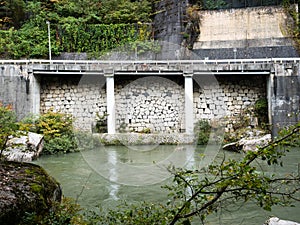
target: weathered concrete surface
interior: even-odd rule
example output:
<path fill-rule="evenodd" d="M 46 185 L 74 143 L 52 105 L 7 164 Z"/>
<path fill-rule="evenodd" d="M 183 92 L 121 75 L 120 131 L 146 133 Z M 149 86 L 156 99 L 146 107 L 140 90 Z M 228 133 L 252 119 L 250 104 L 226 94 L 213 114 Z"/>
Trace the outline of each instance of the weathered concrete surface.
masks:
<path fill-rule="evenodd" d="M 29 78 L 27 73 L 27 69 L 19 65 L 2 65 L 0 68 L 0 101 L 5 105 L 10 104 L 17 113 L 18 119 L 25 117 L 30 111 L 31 105 L 30 99 L 28 99 L 30 93 L 29 82 Z"/>
<path fill-rule="evenodd" d="M 284 7 L 277 7 L 273 6 L 271 7 L 258 7 L 239 9 L 233 9 L 213 11 L 200 11 L 201 19 L 201 23 L 200 27 L 201 33 L 197 41 L 194 46 L 195 49 L 200 48 L 232 48 L 270 46 L 286 46 L 287 44 L 291 45 L 291 42 L 288 41 L 284 32 L 286 22 L 288 17 L 283 8 Z"/>
<path fill-rule="evenodd" d="M 291 18 L 285 11 L 283 7 L 277 6 L 270 6 L 268 7 L 252 7 L 240 9 L 232 9 L 199 11 L 200 23 L 200 34 L 193 48 L 194 52 L 202 59 L 206 57 L 212 59 L 241 58 L 292 57 L 298 57 L 297 49 L 293 47 L 293 43 L 288 34 L 288 23 L 291 23 Z"/>
<path fill-rule="evenodd" d="M 274 83 L 272 103 L 273 107 L 272 111 L 273 125 L 272 130 L 273 128 L 273 133 L 277 133 L 280 128 L 294 124 L 300 121 L 300 75 L 294 74 L 298 76 L 280 76 L 274 77 Z"/>
<path fill-rule="evenodd" d="M 40 216 L 50 212 L 53 208 L 55 202 L 60 202 L 61 200 L 62 194 L 60 186 L 53 178 L 48 175 L 44 169 L 37 165 L 26 163 L 0 161 L 0 224 L 11 224 L 9 225 L 19 224 L 20 220 L 25 214 L 25 212 L 31 213 L 35 213 Z"/>

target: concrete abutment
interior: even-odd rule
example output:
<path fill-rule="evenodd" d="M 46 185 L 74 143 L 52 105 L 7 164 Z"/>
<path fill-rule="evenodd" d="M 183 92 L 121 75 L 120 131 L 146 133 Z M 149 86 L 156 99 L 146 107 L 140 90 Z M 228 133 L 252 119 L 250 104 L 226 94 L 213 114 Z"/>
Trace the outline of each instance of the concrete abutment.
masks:
<path fill-rule="evenodd" d="M 193 133 L 194 122 L 203 119 L 217 119 L 225 115 L 236 115 L 255 103 L 260 98 L 268 98 L 269 119 L 273 126 L 273 134 L 277 133 L 279 128 L 299 121 L 300 92 L 299 65 L 298 59 L 293 62 L 289 61 L 275 62 L 249 62 L 245 63 L 237 62 L 224 63 L 224 62 L 191 61 L 188 66 L 189 70 L 186 70 L 187 64 L 183 67 L 174 65 L 167 65 L 165 71 L 161 63 L 159 71 L 153 62 L 149 62 L 148 71 L 134 70 L 121 70 L 119 64 L 109 70 L 100 64 L 86 67 L 79 61 L 72 71 L 72 64 L 66 66 L 60 65 L 59 70 L 53 69 L 59 66 L 54 64 L 50 65 L 35 64 L 27 65 L 1 65 L 1 101 L 5 104 L 12 104 L 20 119 L 31 113 L 45 112 L 50 109 L 70 114 L 76 118 L 74 127 L 85 130 L 91 130 L 97 116 L 108 115 L 108 133 L 125 132 L 143 132 L 147 130 L 153 133 Z M 214 85 L 208 80 L 213 77 L 218 82 Z M 139 62 L 130 62 L 135 64 L 134 68 L 138 68 Z"/>

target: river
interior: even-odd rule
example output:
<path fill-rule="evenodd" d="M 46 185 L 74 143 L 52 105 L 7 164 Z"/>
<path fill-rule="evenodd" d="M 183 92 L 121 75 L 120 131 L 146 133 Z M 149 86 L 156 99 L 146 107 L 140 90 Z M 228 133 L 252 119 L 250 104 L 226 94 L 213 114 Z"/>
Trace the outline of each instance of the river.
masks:
<path fill-rule="evenodd" d="M 119 203 L 119 200 L 125 200 L 129 202 L 145 201 L 160 202 L 167 198 L 167 191 L 161 188 L 162 185 L 170 182 L 170 176 L 165 168 L 171 163 L 177 166 L 184 166 L 192 168 L 208 164 L 213 159 L 217 161 L 222 159 L 224 156 L 238 159 L 242 154 L 220 151 L 215 151 L 210 159 L 204 163 L 203 156 L 207 151 L 212 152 L 210 148 L 187 146 L 174 146 L 162 145 L 160 146 L 149 146 L 145 148 L 140 148 L 121 146 L 104 146 L 94 150 L 80 152 L 61 155 L 42 156 L 35 162 L 45 168 L 49 174 L 56 178 L 61 184 L 64 196 L 75 198 L 80 205 L 85 208 L 91 208 L 96 206 L 111 207 Z M 276 207 L 270 212 L 261 209 L 253 203 L 248 203 L 228 211 L 224 211 L 208 218 L 208 224 L 236 224 L 253 225 L 262 224 L 270 216 L 276 216 L 283 219 L 293 220 L 300 222 L 300 203 L 296 203 L 296 207 Z M 293 171 L 298 171 L 298 165 L 300 161 L 300 154 L 299 149 L 295 149 L 287 155 L 283 168 L 267 168 L 271 172 L 280 173 L 284 174 Z M 263 166 L 264 171 L 267 167 Z"/>

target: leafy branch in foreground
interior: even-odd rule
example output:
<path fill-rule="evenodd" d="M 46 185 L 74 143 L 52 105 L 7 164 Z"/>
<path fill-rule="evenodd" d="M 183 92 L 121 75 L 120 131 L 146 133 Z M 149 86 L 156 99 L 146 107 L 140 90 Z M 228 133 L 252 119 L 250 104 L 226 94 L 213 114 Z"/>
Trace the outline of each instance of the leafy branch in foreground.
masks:
<path fill-rule="evenodd" d="M 299 193 L 300 187 L 300 180 L 299 173 L 291 173 L 285 176 L 281 175 L 266 173 L 256 167 L 265 161 L 269 165 L 283 165 L 281 159 L 290 149 L 291 143 L 300 137 L 300 123 L 282 132 L 281 136 L 268 145 L 259 149 L 254 152 L 249 152 L 239 161 L 231 159 L 223 162 L 219 165 L 214 164 L 205 169 L 199 170 L 192 170 L 173 168 L 168 169 L 175 176 L 172 185 L 164 187 L 170 190 L 172 198 L 168 205 L 175 209 L 173 217 L 169 224 L 171 225 L 183 220 L 185 224 L 190 224 L 190 218 L 198 215 L 203 223 L 208 215 L 219 210 L 224 207 L 228 208 L 233 205 L 238 201 L 243 202 L 254 201 L 262 208 L 270 211 L 273 205 L 281 205 L 285 206 L 290 205 L 294 201 L 300 201 Z"/>

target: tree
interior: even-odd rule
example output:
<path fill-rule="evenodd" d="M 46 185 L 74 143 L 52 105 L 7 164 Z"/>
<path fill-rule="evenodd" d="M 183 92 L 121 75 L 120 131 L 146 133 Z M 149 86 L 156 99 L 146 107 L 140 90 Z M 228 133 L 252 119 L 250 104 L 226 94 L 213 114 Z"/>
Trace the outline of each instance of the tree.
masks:
<path fill-rule="evenodd" d="M 10 137 L 15 135 L 19 127 L 16 121 L 16 116 L 14 112 L 12 110 L 11 106 L 3 106 L 3 105 L 0 101 L 0 159 L 4 158 L 3 157 L 3 151 L 6 149 L 8 141 Z"/>
<path fill-rule="evenodd" d="M 0 29 L 6 29 L 12 26 L 16 28 L 20 28 L 25 18 L 25 4 L 23 0 L 9 0 L 7 1 L 1 1 L 0 4 Z"/>
<path fill-rule="evenodd" d="M 233 205 L 238 201 L 246 202 L 253 200 L 262 208 L 270 211 L 273 205 L 288 205 L 295 201 L 300 201 L 299 195 L 300 187 L 300 175 L 291 173 L 283 177 L 277 174 L 269 174 L 259 170 L 255 164 L 257 161 L 266 162 L 268 166 L 275 165 L 283 165 L 282 159 L 290 149 L 291 146 L 295 145 L 295 141 L 299 141 L 300 133 L 300 123 L 282 131 L 281 136 L 268 145 L 259 149 L 254 152 L 249 152 L 239 161 L 231 159 L 223 162 L 219 165 L 211 165 L 207 168 L 202 170 L 192 170 L 172 168 L 170 170 L 174 176 L 173 185 L 167 187 L 170 191 L 173 200 L 169 205 L 174 209 L 172 219 L 169 224 L 172 225 L 179 221 L 185 220 L 185 224 L 189 224 L 191 216 L 199 216 L 203 222 L 210 213 L 216 212 L 224 206 L 228 208 Z"/>

